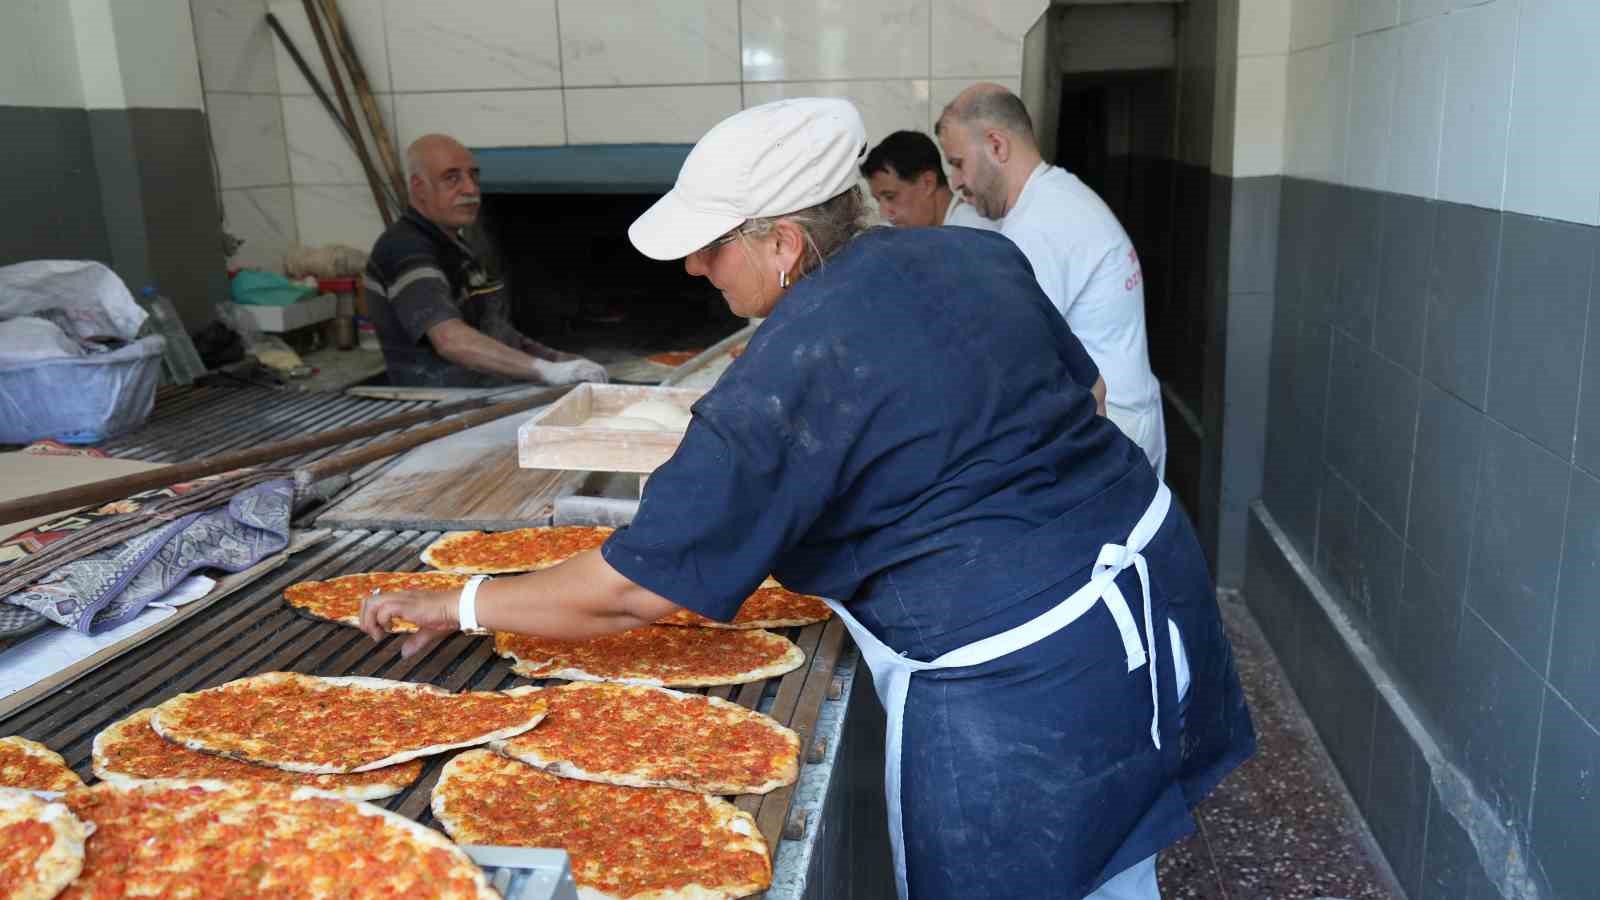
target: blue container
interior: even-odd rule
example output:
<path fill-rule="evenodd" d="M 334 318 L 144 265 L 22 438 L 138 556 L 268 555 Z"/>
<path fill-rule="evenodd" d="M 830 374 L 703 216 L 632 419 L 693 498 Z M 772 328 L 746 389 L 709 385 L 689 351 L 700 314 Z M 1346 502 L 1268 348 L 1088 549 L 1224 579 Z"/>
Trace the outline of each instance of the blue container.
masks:
<path fill-rule="evenodd" d="M 48 437 L 71 444 L 95 444 L 143 425 L 153 407 L 165 341 L 160 336 L 147 336 L 117 350 L 87 357 L 52 359 L 0 366 L 0 443 L 23 444 Z"/>

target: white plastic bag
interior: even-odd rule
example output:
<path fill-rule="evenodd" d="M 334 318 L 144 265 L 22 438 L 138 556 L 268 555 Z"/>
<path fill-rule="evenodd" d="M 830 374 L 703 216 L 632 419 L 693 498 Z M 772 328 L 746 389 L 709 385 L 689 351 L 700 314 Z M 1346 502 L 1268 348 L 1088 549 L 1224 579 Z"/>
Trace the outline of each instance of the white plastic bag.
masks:
<path fill-rule="evenodd" d="M 0 365 L 31 362 L 54 358 L 75 358 L 87 355 L 84 349 L 73 339 L 52 322 L 33 316 L 21 316 L 0 321 Z"/>
<path fill-rule="evenodd" d="M 0 267 L 0 319 L 9 319 L 53 308 L 62 309 L 76 328 L 78 339 L 120 338 L 129 342 L 135 339 L 147 316 L 122 281 L 111 269 L 97 262 L 65 260 L 38 260 Z"/>

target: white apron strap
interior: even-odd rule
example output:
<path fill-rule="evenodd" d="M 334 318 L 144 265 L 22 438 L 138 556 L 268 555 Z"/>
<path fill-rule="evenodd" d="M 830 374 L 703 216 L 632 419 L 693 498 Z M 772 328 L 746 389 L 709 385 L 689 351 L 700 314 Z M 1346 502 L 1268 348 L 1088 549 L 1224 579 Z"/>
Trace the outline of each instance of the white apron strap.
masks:
<path fill-rule="evenodd" d="M 896 653 L 868 630 L 842 604 L 832 600 L 824 600 L 846 626 L 873 675 L 875 688 L 886 714 L 885 759 L 885 794 L 888 817 L 888 826 L 898 897 L 903 900 L 908 897 L 902 809 L 900 797 L 903 715 L 912 671 L 930 668 L 930 664 L 907 658 Z"/>
<path fill-rule="evenodd" d="M 900 784 L 904 711 L 912 672 L 980 665 L 1032 645 L 1071 624 L 1103 599 L 1119 629 L 1129 672 L 1149 663 L 1153 712 L 1151 735 L 1156 747 L 1160 747 L 1158 687 L 1154 630 L 1148 566 L 1141 552 L 1165 520 L 1172 500 L 1166 484 L 1159 484 L 1157 493 L 1124 544 L 1103 544 L 1088 582 L 1050 610 L 1005 632 L 956 648 L 926 663 L 898 654 L 866 628 L 838 601 L 825 601 L 846 626 L 873 675 L 877 693 L 886 713 L 885 790 L 897 891 L 901 900 L 908 897 Z M 1131 566 L 1137 570 L 1141 585 L 1147 642 L 1141 640 L 1129 606 L 1114 578 Z"/>

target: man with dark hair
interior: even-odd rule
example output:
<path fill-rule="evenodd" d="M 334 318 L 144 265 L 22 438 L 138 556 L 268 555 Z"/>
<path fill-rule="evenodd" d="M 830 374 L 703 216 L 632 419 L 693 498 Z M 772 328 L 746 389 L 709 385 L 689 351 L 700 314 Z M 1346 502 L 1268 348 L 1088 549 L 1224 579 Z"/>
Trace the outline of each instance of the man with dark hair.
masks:
<path fill-rule="evenodd" d="M 509 299 L 501 282 L 489 276 L 476 255 L 463 240 L 460 231 L 476 222 L 480 206 L 479 170 L 470 151 L 448 135 L 432 134 L 417 138 L 406 151 L 409 204 L 403 216 L 386 230 L 373 247 L 364 276 L 367 304 L 377 330 L 391 385 L 480 388 L 523 381 L 552 384 L 607 380 L 604 368 L 588 359 L 549 348 L 516 330 L 510 318 Z"/>
<path fill-rule="evenodd" d="M 1095 362 L 1106 384 L 1107 416 L 1145 451 L 1158 475 L 1164 472 L 1166 445 L 1160 387 L 1150 368 L 1140 261 L 1129 237 L 1103 199 L 1074 175 L 1042 161 L 1028 112 L 1019 98 L 1001 85 L 981 82 L 966 89 L 942 112 L 936 130 L 948 162 L 952 187 L 986 217 L 1002 220 L 1001 231 L 1025 253 L 1041 287 Z"/>
<path fill-rule="evenodd" d="M 893 226 L 918 227 L 949 225 L 996 230 L 999 224 L 981 216 L 949 188 L 939 151 L 931 138 L 921 132 L 904 130 L 892 133 L 870 151 L 860 168 L 883 215 Z"/>

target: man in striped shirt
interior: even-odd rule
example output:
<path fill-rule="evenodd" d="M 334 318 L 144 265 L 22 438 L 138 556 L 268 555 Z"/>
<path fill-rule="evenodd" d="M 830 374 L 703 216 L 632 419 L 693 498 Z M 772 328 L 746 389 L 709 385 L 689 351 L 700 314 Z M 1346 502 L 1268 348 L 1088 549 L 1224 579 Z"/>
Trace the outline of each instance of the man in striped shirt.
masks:
<path fill-rule="evenodd" d="M 501 280 L 491 278 L 459 233 L 476 220 L 480 208 L 479 169 L 467 148 L 446 135 L 432 134 L 416 139 L 406 152 L 410 206 L 374 245 L 364 276 L 367 305 L 382 345 L 390 384 L 443 387 L 484 387 L 521 381 L 556 384 L 607 380 L 604 368 L 582 357 L 554 350 L 520 333 L 511 322 L 508 296 Z"/>

